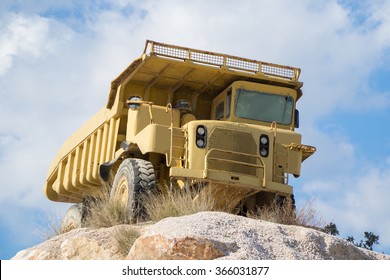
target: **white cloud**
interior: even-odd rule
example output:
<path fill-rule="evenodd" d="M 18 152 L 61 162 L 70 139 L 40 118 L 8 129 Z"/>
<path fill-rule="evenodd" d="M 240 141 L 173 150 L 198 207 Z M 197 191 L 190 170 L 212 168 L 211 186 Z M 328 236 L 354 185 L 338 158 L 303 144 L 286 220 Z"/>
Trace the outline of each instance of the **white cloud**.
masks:
<path fill-rule="evenodd" d="M 359 158 L 357 154 L 355 146 L 356 142 L 352 142 L 342 126 L 333 125 L 318 127 L 311 127 L 310 123 L 301 130 L 303 144 L 314 145 L 317 149 L 316 153 L 302 164 L 302 177 L 320 178 L 323 180 L 330 182 L 339 176 L 343 177 L 356 169 Z M 357 141 L 362 139 L 354 139 Z"/>
<path fill-rule="evenodd" d="M 0 76 L 6 72 L 12 65 L 13 57 L 18 56 L 23 56 L 27 59 L 33 58 L 39 56 L 45 49 L 48 30 L 48 20 L 38 17 L 27 18 L 22 16 L 13 14 L 13 15 L 7 17 L 9 22 L 5 27 L 1 28 L 0 43 Z"/>
<path fill-rule="evenodd" d="M 315 197 L 317 209 L 327 223 L 332 222 L 336 223 L 343 237 L 353 236 L 357 239 L 363 239 L 363 231 L 371 231 L 380 236 L 380 243 L 383 244 L 382 249 L 390 250 L 390 221 L 387 216 L 390 209 L 388 199 L 390 196 L 390 161 L 388 160 L 381 163 L 373 163 L 361 161 L 359 166 L 348 172 L 340 172 L 336 173 L 327 169 L 322 169 L 325 174 L 322 178 L 309 174 L 308 178 L 297 192 L 308 199 Z M 304 201 L 301 196 L 300 203 Z M 338 162 L 336 166 L 342 166 Z"/>

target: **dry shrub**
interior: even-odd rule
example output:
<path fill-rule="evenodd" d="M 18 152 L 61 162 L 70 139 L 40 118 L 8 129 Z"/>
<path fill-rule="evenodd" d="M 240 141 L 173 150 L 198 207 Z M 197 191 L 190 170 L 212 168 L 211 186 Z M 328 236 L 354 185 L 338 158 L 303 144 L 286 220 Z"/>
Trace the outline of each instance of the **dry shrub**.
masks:
<path fill-rule="evenodd" d="M 87 227 L 101 228 L 102 227 L 110 227 L 123 224 L 130 224 L 130 218 L 126 210 L 126 208 L 121 202 L 114 200 L 108 198 L 110 197 L 105 197 L 97 199 L 92 199 L 89 203 L 88 209 L 89 209 L 85 219 L 84 224 Z"/>
<path fill-rule="evenodd" d="M 315 198 L 305 203 L 305 204 L 301 209 L 297 210 L 291 198 L 287 197 L 281 205 L 275 202 L 257 209 L 257 211 L 255 212 L 248 213 L 248 217 L 252 218 L 259 219 L 271 222 L 289 225 L 296 225 L 313 228 L 319 228 L 323 227 L 324 223 L 318 212 L 315 207 L 314 202 Z"/>
<path fill-rule="evenodd" d="M 54 219 L 50 217 L 45 221 L 45 225 L 41 227 L 40 226 L 39 234 L 44 240 L 48 240 L 55 236 L 60 235 L 67 232 L 71 230 L 71 229 L 68 230 L 62 229 L 60 223 L 58 219 Z"/>
<path fill-rule="evenodd" d="M 284 201 L 282 205 L 279 205 L 275 200 L 270 204 L 265 205 L 259 208 L 257 208 L 256 212 L 252 212 L 248 213 L 248 217 L 252 218 L 259 219 L 275 223 L 286 224 L 291 224 L 289 225 L 295 224 L 295 220 L 296 212 L 292 199 L 288 196 Z"/>
<path fill-rule="evenodd" d="M 57 213 L 56 215 L 52 216 L 48 216 L 44 218 L 43 222 L 39 225 L 38 226 L 38 235 L 45 240 L 48 240 L 54 237 L 68 232 L 76 228 L 78 228 L 73 225 L 64 225 L 62 222 L 62 217 Z"/>
<path fill-rule="evenodd" d="M 130 222 L 129 218 L 126 212 L 126 208 L 122 202 L 114 200 L 110 198 L 108 193 L 104 193 L 97 198 L 91 198 L 86 201 L 87 205 L 88 212 L 85 217 L 84 225 L 87 227 L 92 227 L 96 228 L 105 227 L 111 227 L 116 225 L 125 224 L 129 224 Z"/>
<path fill-rule="evenodd" d="M 134 243 L 137 238 L 141 236 L 140 235 L 139 231 L 134 228 L 125 227 L 122 227 L 118 228 L 114 236 L 115 240 L 116 240 L 118 252 L 124 257 L 128 254 L 130 249 Z"/>
<path fill-rule="evenodd" d="M 208 195 L 205 193 L 201 193 L 194 189 L 192 190 L 174 189 L 165 194 L 160 194 L 162 193 L 152 195 L 144 199 L 145 206 L 147 213 L 148 217 L 151 221 L 156 222 L 168 217 L 174 217 L 193 214 L 203 211 L 220 211 L 221 209 L 216 208 L 214 199 L 212 195 Z"/>
<path fill-rule="evenodd" d="M 75 224 L 71 224 L 63 225 L 61 224 L 57 229 L 53 229 L 53 232 L 54 236 L 63 234 L 69 232 L 77 228 L 80 228 L 74 225 Z"/>
<path fill-rule="evenodd" d="M 170 188 L 166 187 L 165 192 L 159 192 L 149 193 L 141 196 L 140 201 L 144 213 L 146 217 L 141 217 L 139 221 L 150 220 L 155 222 L 166 218 L 193 214 L 203 211 L 223 211 L 228 212 L 227 210 L 231 205 L 220 205 L 221 201 L 215 199 L 216 195 L 212 193 L 213 188 L 205 188 L 202 183 L 189 189 L 182 189 L 178 187 L 174 187 Z M 129 224 L 138 221 L 132 221 L 132 217 L 129 217 L 130 213 L 121 202 L 111 199 L 108 194 L 103 193 L 99 195 L 99 199 L 91 199 L 88 203 L 89 213 L 86 217 L 85 226 L 96 227 L 108 227 L 121 224 Z M 229 201 L 234 198 L 231 193 L 230 196 L 224 198 Z"/>
<path fill-rule="evenodd" d="M 295 224 L 307 227 L 321 229 L 325 226 L 325 223 L 323 219 L 320 215 L 318 211 L 315 206 L 315 198 L 306 202 L 301 209 L 297 212 L 295 220 Z"/>

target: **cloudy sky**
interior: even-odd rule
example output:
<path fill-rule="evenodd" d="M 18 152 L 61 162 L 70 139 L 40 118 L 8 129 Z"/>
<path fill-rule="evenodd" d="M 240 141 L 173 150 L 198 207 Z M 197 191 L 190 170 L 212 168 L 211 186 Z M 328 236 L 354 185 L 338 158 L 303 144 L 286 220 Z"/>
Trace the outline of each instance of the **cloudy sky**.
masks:
<path fill-rule="evenodd" d="M 9 259 L 18 251 L 41 242 L 48 223 L 60 219 L 69 205 L 47 201 L 42 191 L 48 168 L 60 146 L 71 133 L 106 103 L 111 81 L 133 60 L 141 55 L 146 39 L 288 65 L 301 67 L 304 95 L 299 104 L 303 142 L 317 147 L 318 152 L 304 163 L 301 178 L 293 181 L 298 207 L 313 199 L 318 211 L 325 221 L 336 223 L 342 237 L 353 236 L 358 240 L 363 239 L 363 231 L 371 231 L 380 236 L 380 244 L 375 250 L 390 254 L 390 19 L 390 1 L 314 0 L 237 1 L 221 0 L 176 1 L 172 0 L 159 1 L 111 0 L 88 1 L 64 0 L 1 0 L 0 5 L 0 146 L 0 259 Z"/>

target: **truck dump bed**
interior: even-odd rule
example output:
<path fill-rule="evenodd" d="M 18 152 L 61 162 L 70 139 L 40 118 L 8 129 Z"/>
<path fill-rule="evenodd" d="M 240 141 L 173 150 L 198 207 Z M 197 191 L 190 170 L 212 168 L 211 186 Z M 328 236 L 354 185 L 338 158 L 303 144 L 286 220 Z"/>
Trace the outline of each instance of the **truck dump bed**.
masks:
<path fill-rule="evenodd" d="M 151 41 L 147 41 L 142 56 L 131 64 L 112 82 L 107 104 L 89 120 L 64 143 L 50 166 L 44 190 L 47 197 L 52 201 L 80 203 L 85 195 L 91 195 L 102 186 L 99 171 L 99 166 L 113 159 L 122 142 L 126 140 L 127 105 L 126 100 L 135 93 L 147 101 L 151 100 L 157 105 L 165 106 L 184 96 L 193 101 L 194 113 L 197 119 L 210 119 L 211 100 L 234 81 L 241 80 L 267 84 L 282 85 L 296 90 L 299 98 L 302 94 L 301 89 L 302 83 L 298 81 L 301 69 L 281 65 L 210 52 L 169 45 Z"/>
<path fill-rule="evenodd" d="M 265 82 L 282 83 L 285 87 L 287 83 L 294 89 L 302 87 L 302 83 L 298 81 L 301 70 L 297 68 L 222 54 L 169 45 L 147 40 L 142 57 L 136 60 L 117 77 L 112 83 L 107 105 L 106 108 L 111 108 L 117 93 L 118 86 L 130 80 L 147 86 L 176 88 L 185 86 L 194 93 L 199 92 L 203 94 L 211 93 L 213 97 L 234 81 L 239 80 L 244 80 L 256 82 Z M 197 71 L 193 64 L 201 66 Z"/>

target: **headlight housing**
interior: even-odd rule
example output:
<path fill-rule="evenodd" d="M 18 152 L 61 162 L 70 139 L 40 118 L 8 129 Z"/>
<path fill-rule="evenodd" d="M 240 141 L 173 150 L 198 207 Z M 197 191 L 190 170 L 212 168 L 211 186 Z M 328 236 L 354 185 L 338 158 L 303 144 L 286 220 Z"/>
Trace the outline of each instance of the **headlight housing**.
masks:
<path fill-rule="evenodd" d="M 207 130 L 205 126 L 203 125 L 198 125 L 196 129 L 196 146 L 199 148 L 205 148 L 207 144 Z"/>
<path fill-rule="evenodd" d="M 269 153 L 269 137 L 267 135 L 263 134 L 260 136 L 259 143 L 260 143 L 259 148 L 259 152 L 262 157 L 267 157 Z"/>

